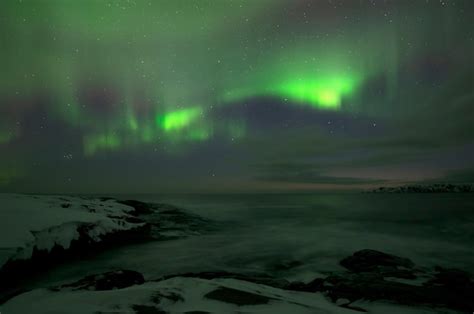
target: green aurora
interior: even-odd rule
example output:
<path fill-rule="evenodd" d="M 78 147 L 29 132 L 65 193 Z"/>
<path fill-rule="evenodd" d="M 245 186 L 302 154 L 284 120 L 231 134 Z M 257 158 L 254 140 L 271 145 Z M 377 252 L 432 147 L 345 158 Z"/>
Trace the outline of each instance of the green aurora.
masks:
<path fill-rule="evenodd" d="M 264 43 L 241 47 L 242 53 L 228 53 L 236 48 L 232 38 L 223 38 L 219 31 L 220 25 L 230 23 L 239 16 L 245 16 L 241 31 L 250 33 L 255 25 L 254 18 L 268 6 L 277 11 L 285 1 L 197 1 L 193 6 L 186 1 L 135 2 L 129 1 L 87 1 L 87 5 L 60 1 L 8 1 L 3 5 L 7 18 L 3 19 L 2 26 L 16 34 L 15 38 L 4 38 L 7 42 L 6 49 L 1 51 L 3 72 L 0 92 L 8 97 L 33 95 L 40 89 L 53 96 L 50 106 L 51 114 L 73 125 L 84 129 L 84 155 L 91 156 L 103 150 L 111 151 L 150 142 L 160 138 L 177 142 L 202 141 L 212 137 L 213 122 L 205 119 L 210 106 L 222 106 L 254 97 L 268 96 L 312 107 L 317 110 L 343 110 L 343 101 L 353 98 L 366 78 L 386 68 L 362 65 L 359 59 L 366 49 L 363 43 L 354 44 L 360 51 L 350 56 L 350 34 L 343 38 L 314 41 L 303 40 L 279 49 L 272 55 L 271 48 Z M 86 97 L 80 94 L 93 86 L 113 94 L 113 111 L 105 117 L 96 115 Z M 137 111 L 140 101 L 147 103 L 146 115 L 138 116 Z M 275 40 L 285 42 L 288 35 L 284 31 Z M 258 55 L 265 48 L 270 58 L 261 59 Z M 210 71 L 216 75 L 202 80 L 200 75 Z M 206 104 L 202 106 L 188 105 L 197 102 Z M 13 138 L 2 136 L 3 143 Z M 138 92 L 144 100 L 137 99 Z M 366 59 L 374 58 L 367 54 Z M 234 14 L 226 16 L 232 10 Z M 394 55 L 387 51 L 385 55 Z"/>
<path fill-rule="evenodd" d="M 347 116 L 365 118 L 371 128 L 380 119 L 390 120 L 393 125 L 414 124 L 418 116 L 431 122 L 441 110 L 428 109 L 438 96 L 425 97 L 432 89 L 448 95 L 444 99 L 470 99 L 468 95 L 449 95 L 452 84 L 446 79 L 433 83 L 428 80 L 436 75 L 422 73 L 418 70 L 440 65 L 447 67 L 445 77 L 463 80 L 463 68 L 472 53 L 472 42 L 465 42 L 470 34 L 459 31 L 469 29 L 469 1 L 453 1 L 445 7 L 437 1 L 368 1 L 206 0 L 163 0 L 155 1 L 103 0 L 65 1 L 7 0 L 0 3 L 0 100 L 0 147 L 17 147 L 29 132 L 25 116 L 37 114 L 36 122 L 52 121 L 74 135 L 74 140 L 81 148 L 81 157 L 87 160 L 149 150 L 182 157 L 221 140 L 250 147 L 267 135 L 264 130 L 257 130 L 245 116 L 221 116 L 223 112 L 249 104 L 275 102 L 295 111 L 304 110 L 320 117 Z M 311 134 L 318 139 L 324 137 L 325 129 L 315 125 L 289 129 L 296 143 Z M 446 48 L 460 46 L 458 54 L 445 57 Z M 18 161 L 20 172 L 31 167 L 31 161 Z M 63 151 L 72 150 L 69 138 L 64 145 L 58 145 Z M 287 126 L 282 122 L 278 131 L 283 132 Z"/>

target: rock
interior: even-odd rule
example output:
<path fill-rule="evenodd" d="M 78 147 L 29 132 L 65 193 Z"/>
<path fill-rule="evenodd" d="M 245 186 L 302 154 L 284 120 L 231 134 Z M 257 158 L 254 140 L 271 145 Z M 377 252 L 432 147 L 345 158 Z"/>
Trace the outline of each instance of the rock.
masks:
<path fill-rule="evenodd" d="M 68 248 L 56 244 L 49 250 L 40 250 L 34 247 L 32 251 L 31 258 L 11 260 L 4 264 L 0 270 L 0 300 L 7 301 L 2 296 L 14 295 L 16 290 L 21 289 L 21 283 L 24 279 L 60 264 L 94 255 L 107 249 L 148 240 L 151 226 L 147 224 L 137 226 L 127 230 L 119 230 L 105 234 L 100 237 L 100 241 L 96 242 L 89 234 L 89 230 L 95 226 L 92 224 L 83 224 L 77 228 L 79 236 L 77 239 L 72 240 Z"/>
<path fill-rule="evenodd" d="M 296 281 L 288 284 L 285 288 L 286 290 L 301 291 L 306 291 L 306 292 L 310 291 L 308 288 L 306 283 L 300 281 Z"/>
<path fill-rule="evenodd" d="M 284 289 L 289 290 L 300 291 L 311 292 L 315 292 L 322 291 L 324 285 L 325 279 L 323 278 L 317 278 L 308 283 L 298 282 L 292 282 L 287 285 Z"/>
<path fill-rule="evenodd" d="M 175 292 L 169 291 L 165 292 L 158 292 L 154 293 L 151 299 L 152 302 L 156 304 L 160 304 L 164 299 L 166 299 L 174 303 L 179 302 L 183 302 L 185 301 L 183 297 L 179 294 Z"/>
<path fill-rule="evenodd" d="M 350 300 L 342 298 L 340 298 L 336 300 L 335 303 L 340 306 L 343 305 L 349 304 L 350 302 Z"/>
<path fill-rule="evenodd" d="M 425 282 L 423 286 L 389 280 L 385 277 L 394 277 L 408 279 L 417 278 L 414 274 L 415 265 L 411 260 L 382 252 L 371 250 L 361 250 L 348 257 L 341 260 L 340 264 L 350 271 L 345 273 L 335 273 L 324 279 L 318 278 L 316 282 L 318 291 L 323 291 L 334 303 L 341 299 L 350 300 L 343 306 L 349 308 L 352 302 L 363 299 L 372 301 L 379 300 L 392 302 L 404 305 L 427 306 L 470 312 L 474 312 L 474 286 L 468 273 L 461 270 L 452 269 L 436 268 L 432 279 Z M 297 285 L 293 283 L 288 286 L 294 285 L 295 290 L 312 291 L 308 286 Z M 423 273 L 425 277 L 430 273 Z"/>
<path fill-rule="evenodd" d="M 167 314 L 167 312 L 160 309 L 154 306 L 142 305 L 140 305 L 136 304 L 138 305 L 133 305 L 132 308 L 136 314 Z"/>
<path fill-rule="evenodd" d="M 149 204 L 142 202 L 134 200 L 120 200 L 116 202 L 135 208 L 134 209 L 134 211 L 132 214 L 136 215 L 140 215 L 152 213 L 153 209 Z"/>
<path fill-rule="evenodd" d="M 362 299 L 375 301 L 376 300 L 383 300 L 405 305 L 416 305 L 420 306 L 427 305 L 435 307 L 443 307 L 451 309 L 472 312 L 474 309 L 474 286 L 467 286 L 461 289 L 452 289 L 448 287 L 431 285 L 419 286 L 385 280 L 377 274 L 363 273 L 357 273 L 355 274 L 335 275 L 327 278 L 324 285 L 327 295 L 334 301 L 341 298 L 349 299 L 352 302 Z"/>
<path fill-rule="evenodd" d="M 106 290 L 121 289 L 135 285 L 139 284 L 143 284 L 145 282 L 144 278 L 142 274 L 138 272 L 130 270 L 117 270 L 100 274 L 96 274 L 87 276 L 80 280 L 71 284 L 63 285 L 58 288 L 53 288 L 53 290 L 84 290 L 101 291 Z"/>
<path fill-rule="evenodd" d="M 312 291 L 320 291 L 322 288 L 324 284 L 324 279 L 322 278 L 317 278 L 315 279 L 307 284 L 307 285 L 311 290 Z"/>
<path fill-rule="evenodd" d="M 438 272 L 435 274 L 435 278 L 428 282 L 428 284 L 433 285 L 441 285 L 452 288 L 466 287 L 472 284 L 470 276 L 467 272 L 461 270 L 455 269 L 449 269 L 438 267 L 435 270 Z"/>
<path fill-rule="evenodd" d="M 238 306 L 252 305 L 267 304 L 272 298 L 244 291 L 231 288 L 224 287 L 220 287 L 210 292 L 205 295 L 205 299 L 206 298 L 223 302 L 228 303 L 234 304 Z"/>
<path fill-rule="evenodd" d="M 410 280 L 418 278 L 415 274 L 413 269 L 400 269 L 397 267 L 378 266 L 377 269 L 378 273 L 383 277 L 389 277 L 405 279 L 409 279 Z"/>
<path fill-rule="evenodd" d="M 376 271 L 389 273 L 391 272 L 395 274 L 398 267 L 409 268 L 407 269 L 413 268 L 414 264 L 411 260 L 393 255 L 374 250 L 365 249 L 360 251 L 355 252 L 353 255 L 343 259 L 340 263 L 341 265 L 351 271 L 356 272 L 372 272 Z M 403 275 L 408 277 L 408 274 Z"/>

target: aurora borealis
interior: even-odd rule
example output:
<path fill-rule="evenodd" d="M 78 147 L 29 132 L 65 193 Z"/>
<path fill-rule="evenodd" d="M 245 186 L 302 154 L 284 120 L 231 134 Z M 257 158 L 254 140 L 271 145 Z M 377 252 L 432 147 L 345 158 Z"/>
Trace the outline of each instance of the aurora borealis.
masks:
<path fill-rule="evenodd" d="M 5 0 L 0 6 L 0 189 L 10 191 L 73 192 L 116 192 L 269 191 L 284 189 L 351 188 L 371 185 L 445 180 L 464 182 L 473 180 L 474 161 L 474 48 L 472 24 L 474 5 L 473 1 L 307 0 L 188 0 L 124 1 Z"/>

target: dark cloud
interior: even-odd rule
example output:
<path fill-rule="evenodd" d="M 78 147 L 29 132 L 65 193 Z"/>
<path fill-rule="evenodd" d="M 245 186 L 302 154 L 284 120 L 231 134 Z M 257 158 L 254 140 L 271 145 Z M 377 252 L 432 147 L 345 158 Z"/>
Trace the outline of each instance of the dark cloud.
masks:
<path fill-rule="evenodd" d="M 446 175 L 436 179 L 426 180 L 425 179 L 424 183 L 441 183 L 462 184 L 473 184 L 474 182 L 474 168 L 472 169 L 467 169 L 452 171 Z"/>
<path fill-rule="evenodd" d="M 322 173 L 320 169 L 315 169 L 314 166 L 307 164 L 283 163 L 273 164 L 257 166 L 257 173 L 261 173 L 255 178 L 264 181 L 270 181 L 294 183 L 301 183 L 341 185 L 379 184 L 385 182 L 384 180 L 380 180 L 367 178 L 345 177 L 333 176 Z"/>

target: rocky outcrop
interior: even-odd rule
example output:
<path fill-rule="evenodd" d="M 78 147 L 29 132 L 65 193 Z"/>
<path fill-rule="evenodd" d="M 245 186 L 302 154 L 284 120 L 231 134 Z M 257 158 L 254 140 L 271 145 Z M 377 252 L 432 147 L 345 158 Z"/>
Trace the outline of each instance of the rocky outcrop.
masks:
<path fill-rule="evenodd" d="M 355 252 L 352 256 L 350 256 L 345 258 L 341 260 L 340 264 L 349 270 L 355 272 L 361 272 L 382 271 L 386 268 L 396 268 L 401 267 L 409 269 L 413 267 L 414 263 L 410 259 L 404 258 L 374 250 L 366 249 Z"/>
<path fill-rule="evenodd" d="M 272 300 L 274 300 L 274 298 L 263 296 L 260 294 L 252 293 L 236 289 L 225 287 L 220 287 L 204 295 L 205 298 L 209 299 L 237 305 L 237 306 L 254 305 L 266 304 Z"/>
<path fill-rule="evenodd" d="M 0 304 L 11 297 L 21 292 L 23 281 L 33 275 L 64 262 L 86 258 L 108 249 L 119 246 L 154 240 L 163 240 L 174 239 L 198 234 L 210 230 L 212 223 L 208 220 L 192 214 L 171 205 L 163 204 L 154 204 L 131 200 L 119 201 L 110 198 L 94 199 L 86 199 L 69 197 L 68 199 L 63 198 L 55 199 L 60 201 L 58 209 L 76 209 L 83 212 L 103 215 L 103 219 L 91 222 L 72 221 L 37 231 L 32 231 L 33 239 L 25 248 L 18 249 L 17 253 L 7 260 L 0 268 Z M 121 210 L 114 210 L 113 205 L 121 206 Z M 56 213 L 53 207 L 52 214 Z M 124 206 L 128 210 L 123 210 Z"/>
<path fill-rule="evenodd" d="M 408 279 L 415 279 L 416 277 L 413 270 L 414 264 L 411 260 L 393 255 L 373 250 L 364 249 L 366 250 L 356 251 L 352 256 L 347 257 L 340 261 L 341 265 L 352 272 L 359 273 L 367 272 L 380 274 L 384 277 L 392 277 Z"/>
<path fill-rule="evenodd" d="M 87 229 L 94 226 L 83 225 L 78 228 L 79 237 L 71 241 L 70 245 L 66 248 L 60 245 L 54 245 L 50 250 L 42 250 L 34 247 L 31 256 L 27 259 L 13 259 L 4 264 L 0 270 L 0 304 L 10 298 L 23 291 L 22 283 L 30 277 L 59 264 L 74 260 L 86 258 L 110 248 L 149 240 L 150 225 L 144 224 L 134 228 L 113 232 L 107 233 L 101 236 L 99 240 L 90 238 Z"/>
<path fill-rule="evenodd" d="M 318 278 L 306 284 L 302 283 L 291 283 L 286 289 L 311 292 L 321 292 L 328 296 L 334 303 L 340 300 L 346 300 L 342 305 L 350 308 L 352 303 L 359 300 L 388 301 L 398 304 L 414 306 L 426 306 L 452 309 L 458 311 L 474 312 L 474 284 L 469 274 L 461 270 L 440 268 L 428 270 L 418 267 L 409 259 L 373 250 L 362 250 L 356 252 L 352 255 L 341 260 L 340 264 L 346 268 L 349 272 L 334 273 L 325 278 Z"/>
<path fill-rule="evenodd" d="M 118 200 L 117 202 L 121 204 L 129 206 L 133 208 L 134 208 L 133 214 L 136 215 L 140 215 L 149 214 L 153 213 L 153 209 L 150 205 L 150 204 L 135 200 Z"/>

